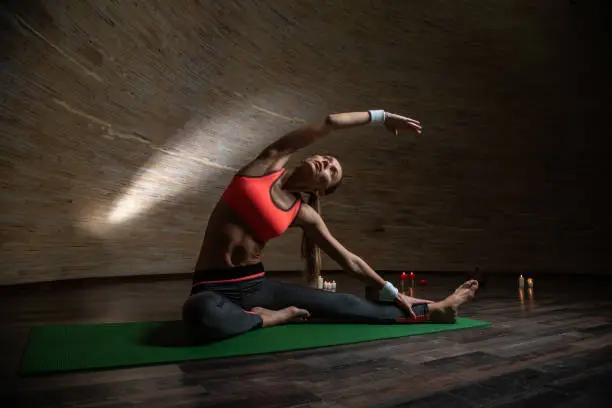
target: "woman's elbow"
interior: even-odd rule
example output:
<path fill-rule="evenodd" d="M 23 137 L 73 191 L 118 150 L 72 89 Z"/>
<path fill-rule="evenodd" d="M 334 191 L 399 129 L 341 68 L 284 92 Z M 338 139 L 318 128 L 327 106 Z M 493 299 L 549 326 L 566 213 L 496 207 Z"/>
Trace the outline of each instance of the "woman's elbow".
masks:
<path fill-rule="evenodd" d="M 329 133 L 336 129 L 336 125 L 334 117 L 332 114 L 328 114 L 324 119 L 322 124 L 320 128 L 322 132 Z"/>
<path fill-rule="evenodd" d="M 349 271 L 355 273 L 361 274 L 363 261 L 357 255 L 351 254 L 346 258 L 346 263 L 345 268 Z"/>

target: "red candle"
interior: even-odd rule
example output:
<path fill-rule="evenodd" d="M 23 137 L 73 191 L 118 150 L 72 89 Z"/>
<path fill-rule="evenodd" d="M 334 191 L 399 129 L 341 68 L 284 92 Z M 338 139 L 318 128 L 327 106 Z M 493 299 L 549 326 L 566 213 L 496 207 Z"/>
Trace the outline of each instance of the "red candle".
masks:
<path fill-rule="evenodd" d="M 406 279 L 408 275 L 404 272 L 403 272 L 400 277 L 401 280 L 405 280 Z"/>
<path fill-rule="evenodd" d="M 413 280 L 415 279 L 415 275 L 412 271 L 410 274 L 410 279 Z"/>

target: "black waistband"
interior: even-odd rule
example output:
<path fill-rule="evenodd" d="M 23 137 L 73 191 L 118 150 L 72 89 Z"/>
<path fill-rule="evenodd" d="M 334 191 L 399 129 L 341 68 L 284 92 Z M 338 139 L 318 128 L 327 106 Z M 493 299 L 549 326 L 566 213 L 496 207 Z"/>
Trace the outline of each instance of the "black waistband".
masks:
<path fill-rule="evenodd" d="M 221 269 L 209 269 L 195 270 L 193 276 L 192 282 L 194 284 L 202 282 L 211 282 L 232 280 L 244 278 L 259 274 L 264 273 L 264 268 L 262 263 L 256 263 L 258 264 Z"/>

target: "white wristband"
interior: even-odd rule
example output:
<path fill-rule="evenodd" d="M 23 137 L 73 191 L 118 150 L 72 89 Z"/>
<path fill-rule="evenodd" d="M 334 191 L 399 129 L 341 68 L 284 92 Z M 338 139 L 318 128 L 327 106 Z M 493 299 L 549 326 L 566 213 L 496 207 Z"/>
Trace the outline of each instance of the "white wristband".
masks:
<path fill-rule="evenodd" d="M 384 110 L 369 110 L 370 117 L 371 119 L 371 123 L 384 123 L 386 115 Z"/>
<path fill-rule="evenodd" d="M 399 293 L 399 291 L 394 285 L 387 281 L 386 282 L 382 289 L 380 290 L 379 295 L 379 300 L 382 301 L 388 302 L 389 301 L 395 301 Z"/>

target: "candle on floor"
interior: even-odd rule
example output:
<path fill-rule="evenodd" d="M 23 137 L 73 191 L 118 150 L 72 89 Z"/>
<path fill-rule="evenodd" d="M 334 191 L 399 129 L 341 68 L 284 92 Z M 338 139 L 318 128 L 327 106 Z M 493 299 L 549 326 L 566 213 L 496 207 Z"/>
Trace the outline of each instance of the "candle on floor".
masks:
<path fill-rule="evenodd" d="M 407 279 L 408 275 L 404 272 L 403 271 L 400 277 L 400 289 L 401 293 L 405 293 L 405 280 Z"/>
<path fill-rule="evenodd" d="M 522 289 L 524 288 L 524 285 L 525 281 L 523 275 L 520 275 L 518 282 L 519 284 L 519 288 Z"/>

